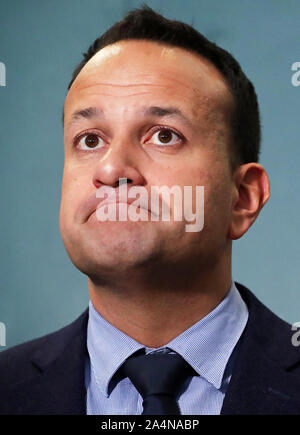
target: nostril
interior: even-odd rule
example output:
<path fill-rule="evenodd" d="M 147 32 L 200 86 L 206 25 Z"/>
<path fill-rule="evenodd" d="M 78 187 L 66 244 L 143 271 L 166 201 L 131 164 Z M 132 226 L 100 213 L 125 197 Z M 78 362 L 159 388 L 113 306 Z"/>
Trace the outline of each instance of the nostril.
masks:
<path fill-rule="evenodd" d="M 115 186 L 116 187 L 118 187 L 124 184 L 128 184 L 133 183 L 133 180 L 126 178 L 120 178 L 116 181 Z"/>

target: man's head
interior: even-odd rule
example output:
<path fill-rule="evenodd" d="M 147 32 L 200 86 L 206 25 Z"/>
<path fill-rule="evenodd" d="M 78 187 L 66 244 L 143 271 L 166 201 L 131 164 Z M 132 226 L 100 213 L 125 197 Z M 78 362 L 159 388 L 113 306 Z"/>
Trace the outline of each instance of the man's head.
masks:
<path fill-rule="evenodd" d="M 65 162 L 60 219 L 61 234 L 70 258 L 81 271 L 96 279 L 99 275 L 149 264 L 176 265 L 184 263 L 186 267 L 211 267 L 225 257 L 229 259 L 231 251 L 231 240 L 241 237 L 253 223 L 268 197 L 268 178 L 258 161 L 260 130 L 257 102 L 253 87 L 230 55 L 210 42 L 187 25 L 167 20 L 146 7 L 132 12 L 121 22 L 116 24 L 93 44 L 74 73 L 64 106 L 65 148 Z M 184 221 L 99 222 L 96 218 L 97 188 L 108 185 L 118 190 L 119 178 L 126 178 L 130 186 L 144 186 L 150 194 L 151 186 L 204 186 L 204 229 L 198 233 L 186 233 Z"/>
<path fill-rule="evenodd" d="M 131 11 L 123 20 L 115 24 L 96 40 L 83 55 L 83 59 L 74 70 L 68 89 L 69 89 L 79 73 L 86 64 L 98 51 L 107 46 L 123 40 L 147 40 L 182 48 L 200 55 L 211 61 L 221 73 L 234 99 L 234 110 L 231 122 L 233 136 L 231 145 L 232 149 L 231 157 L 233 168 L 238 164 L 259 161 L 261 133 L 259 111 L 256 93 L 252 84 L 241 69 L 239 64 L 230 53 L 210 41 L 192 27 L 182 22 L 167 19 L 146 6 L 142 8 Z"/>

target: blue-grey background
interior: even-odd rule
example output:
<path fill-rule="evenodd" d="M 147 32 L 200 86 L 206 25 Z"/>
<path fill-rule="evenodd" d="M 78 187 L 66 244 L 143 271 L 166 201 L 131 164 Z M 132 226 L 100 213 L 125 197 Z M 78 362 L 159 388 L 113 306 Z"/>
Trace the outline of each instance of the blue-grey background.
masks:
<path fill-rule="evenodd" d="M 97 37 L 131 8 L 141 5 L 141 1 L 108 0 L 0 0 L 0 61 L 6 64 L 7 87 L 0 87 L 0 120 L 1 180 L 0 321 L 6 324 L 6 348 L 53 331 L 72 321 L 84 310 L 88 302 L 87 278 L 76 269 L 68 258 L 60 236 L 58 222 L 60 198 L 60 189 L 64 158 L 61 119 L 62 107 L 72 70 L 81 59 L 81 55 Z M 193 25 L 201 32 L 234 55 L 256 87 L 261 109 L 263 132 L 263 143 L 261 161 L 269 173 L 271 184 L 271 197 L 255 224 L 243 238 L 234 242 L 233 263 L 233 277 L 251 288 L 258 297 L 278 315 L 289 322 L 300 321 L 299 268 L 300 253 L 299 244 L 299 150 L 300 128 L 299 124 L 300 88 L 291 85 L 291 65 L 300 59 L 300 1 L 295 0 L 154 0 L 146 3 L 169 18 L 181 20 Z"/>

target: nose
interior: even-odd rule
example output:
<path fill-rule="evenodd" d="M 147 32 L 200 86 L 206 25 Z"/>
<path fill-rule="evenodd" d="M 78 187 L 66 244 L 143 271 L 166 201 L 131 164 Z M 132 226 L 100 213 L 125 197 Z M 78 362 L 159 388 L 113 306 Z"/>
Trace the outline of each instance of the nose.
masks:
<path fill-rule="evenodd" d="M 113 143 L 110 147 L 106 154 L 97 163 L 93 177 L 93 183 L 96 188 L 98 188 L 103 185 L 111 186 L 115 188 L 119 187 L 119 180 L 123 178 L 122 183 L 124 183 L 124 179 L 126 179 L 128 183 L 135 185 L 145 185 L 145 180 L 138 168 L 138 151 L 131 148 L 129 143 L 127 147 L 124 143 Z"/>

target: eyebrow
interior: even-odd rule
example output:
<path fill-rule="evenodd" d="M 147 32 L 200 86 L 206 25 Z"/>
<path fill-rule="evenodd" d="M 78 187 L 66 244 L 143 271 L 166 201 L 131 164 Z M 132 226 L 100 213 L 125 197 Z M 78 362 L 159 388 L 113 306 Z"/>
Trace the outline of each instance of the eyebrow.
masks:
<path fill-rule="evenodd" d="M 185 115 L 183 113 L 179 108 L 175 107 L 165 107 L 151 106 L 146 108 L 142 108 L 141 111 L 145 116 L 151 116 L 162 117 L 171 116 L 181 118 L 184 122 L 190 126 L 192 125 L 192 123 L 190 119 Z"/>
<path fill-rule="evenodd" d="M 87 107 L 89 108 L 80 109 L 76 111 L 72 114 L 71 118 L 67 125 L 68 128 L 78 120 L 83 119 L 91 119 L 96 118 L 103 117 L 103 112 L 102 110 L 95 107 Z M 63 123 L 64 121 L 64 113 L 63 115 Z"/>
<path fill-rule="evenodd" d="M 183 113 L 179 108 L 175 107 L 167 107 L 151 106 L 147 107 L 143 106 L 137 113 L 137 115 L 148 116 L 153 116 L 162 118 L 167 116 L 171 117 L 175 117 L 179 118 L 191 127 L 192 123 L 189 118 L 185 115 Z M 79 120 L 82 119 L 87 119 L 104 118 L 104 113 L 102 109 L 95 107 L 88 107 L 86 108 L 77 110 L 72 114 L 71 118 L 66 127 L 68 128 Z"/>

